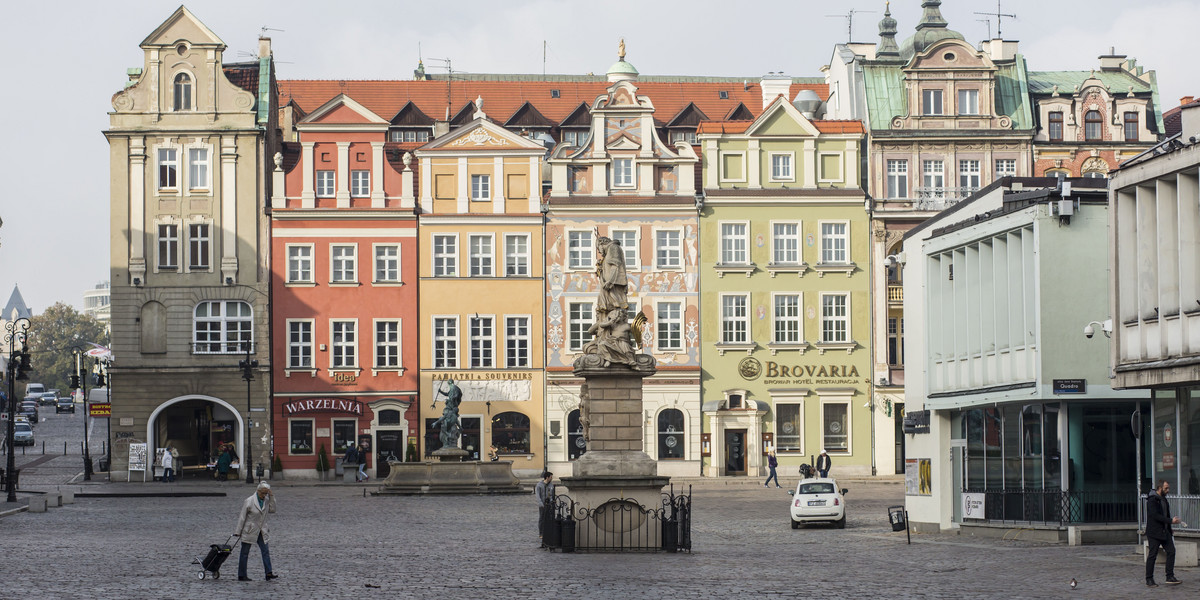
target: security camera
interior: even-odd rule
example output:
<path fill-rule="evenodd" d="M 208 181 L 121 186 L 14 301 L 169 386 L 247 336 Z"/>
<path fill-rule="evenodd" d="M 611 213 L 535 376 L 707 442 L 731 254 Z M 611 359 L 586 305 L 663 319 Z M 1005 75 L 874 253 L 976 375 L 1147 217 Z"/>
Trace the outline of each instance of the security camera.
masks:
<path fill-rule="evenodd" d="M 1111 337 L 1112 329 L 1112 319 L 1108 319 L 1102 322 L 1100 321 L 1091 321 L 1084 327 L 1083 332 L 1086 338 L 1091 339 L 1094 335 L 1096 331 L 1095 326 L 1099 326 L 1106 337 Z"/>
<path fill-rule="evenodd" d="M 1090 339 L 1094 336 L 1095 332 L 1094 328 L 1091 324 L 1087 324 L 1083 330 L 1083 332 L 1086 338 Z"/>

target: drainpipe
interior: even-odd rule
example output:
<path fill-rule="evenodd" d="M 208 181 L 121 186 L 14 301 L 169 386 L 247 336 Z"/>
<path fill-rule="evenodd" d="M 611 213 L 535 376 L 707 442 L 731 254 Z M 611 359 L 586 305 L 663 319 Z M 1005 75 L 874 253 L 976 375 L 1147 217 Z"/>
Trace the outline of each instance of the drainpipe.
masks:
<path fill-rule="evenodd" d="M 868 401 L 867 405 L 870 411 L 870 428 L 871 450 L 870 460 L 872 477 L 877 476 L 876 458 L 875 391 L 874 393 L 875 382 L 874 369 L 876 325 L 874 317 L 875 307 L 874 303 L 868 303 L 869 310 L 868 315 L 870 342 L 870 347 L 873 351 L 869 353 L 871 363 L 868 368 L 871 375 L 868 379 Z M 873 204 L 872 199 L 868 194 L 863 204 L 868 217 L 867 226 L 869 243 L 867 268 L 868 280 L 868 297 L 877 302 L 879 294 L 872 294 L 876 281 L 873 267 L 874 247 L 871 245 L 875 243 L 871 234 L 871 225 L 873 213 Z M 884 300 L 886 308 L 886 293 L 887 287 L 883 287 Z M 888 250 L 884 246 L 884 254 Z"/>

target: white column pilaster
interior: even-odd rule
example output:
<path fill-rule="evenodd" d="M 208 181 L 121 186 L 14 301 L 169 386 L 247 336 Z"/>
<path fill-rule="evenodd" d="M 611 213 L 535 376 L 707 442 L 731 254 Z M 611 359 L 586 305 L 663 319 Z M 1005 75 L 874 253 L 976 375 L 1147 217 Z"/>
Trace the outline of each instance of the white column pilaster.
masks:
<path fill-rule="evenodd" d="M 302 177 L 301 202 L 301 208 L 315 208 L 314 172 L 314 148 L 315 144 L 312 142 L 302 142 L 302 149 L 301 163 Z"/>
<path fill-rule="evenodd" d="M 349 171 L 349 142 L 337 142 L 336 189 L 336 204 L 338 208 L 350 208 Z"/>
<path fill-rule="evenodd" d="M 237 148 L 237 137 L 233 135 L 221 136 L 221 170 L 219 174 L 221 185 L 221 227 L 222 241 L 221 277 L 223 284 L 227 278 L 232 278 L 236 282 L 238 263 L 236 254 L 238 237 L 237 226 L 238 203 L 236 170 L 238 157 Z M 249 197 L 248 202 L 254 203 L 254 199 Z"/>
<path fill-rule="evenodd" d="M 128 167 L 130 251 L 129 268 L 131 279 L 136 278 L 145 283 L 146 266 L 145 251 L 146 240 L 145 233 L 145 202 L 146 158 L 145 138 L 138 136 L 129 138 Z"/>
<path fill-rule="evenodd" d="M 494 159 L 494 169 L 492 179 L 491 193 L 493 205 L 493 213 L 501 214 L 506 212 L 506 206 L 503 157 L 497 155 Z"/>
<path fill-rule="evenodd" d="M 384 141 L 378 141 L 376 142 L 371 142 L 372 162 L 371 183 L 371 204 L 372 208 L 385 208 L 384 179 L 384 168 L 385 164 L 384 155 Z"/>

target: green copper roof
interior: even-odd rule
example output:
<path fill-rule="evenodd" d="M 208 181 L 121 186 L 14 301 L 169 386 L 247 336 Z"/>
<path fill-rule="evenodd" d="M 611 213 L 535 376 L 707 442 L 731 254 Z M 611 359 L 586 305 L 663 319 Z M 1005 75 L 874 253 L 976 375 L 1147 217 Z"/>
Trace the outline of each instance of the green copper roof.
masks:
<path fill-rule="evenodd" d="M 864 64 L 863 69 L 868 109 L 868 127 L 873 130 L 890 130 L 893 117 L 908 115 L 910 112 L 906 106 L 906 96 L 902 64 Z M 1013 62 L 999 67 L 996 76 L 996 107 L 998 114 L 1009 116 L 1013 121 L 1013 129 L 1032 129 L 1032 115 L 1028 100 L 1028 86 L 1024 57 L 1018 54 Z"/>
<path fill-rule="evenodd" d="M 634 66 L 624 60 L 620 60 L 615 63 L 608 69 L 607 74 L 625 74 L 638 75 L 638 72 Z"/>
<path fill-rule="evenodd" d="M 1094 76 L 1106 87 L 1114 93 L 1126 93 L 1131 85 L 1135 93 L 1152 92 L 1150 85 L 1125 71 L 1029 71 L 1029 84 L 1031 93 L 1051 94 L 1056 84 L 1060 93 L 1067 94 L 1072 93 L 1075 87 Z"/>

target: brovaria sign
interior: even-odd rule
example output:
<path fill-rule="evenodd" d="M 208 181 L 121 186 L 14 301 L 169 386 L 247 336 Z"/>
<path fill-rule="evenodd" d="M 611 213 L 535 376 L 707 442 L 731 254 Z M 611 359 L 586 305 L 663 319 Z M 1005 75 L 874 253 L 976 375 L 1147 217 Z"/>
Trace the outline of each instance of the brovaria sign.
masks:
<path fill-rule="evenodd" d="M 856 365 L 791 365 L 781 364 L 774 361 L 766 361 L 765 370 L 761 362 L 751 356 L 741 360 L 738 367 L 740 375 L 747 380 L 755 380 L 763 376 L 766 383 L 810 384 L 819 383 L 842 383 L 847 384 L 860 383 L 860 375 Z"/>

